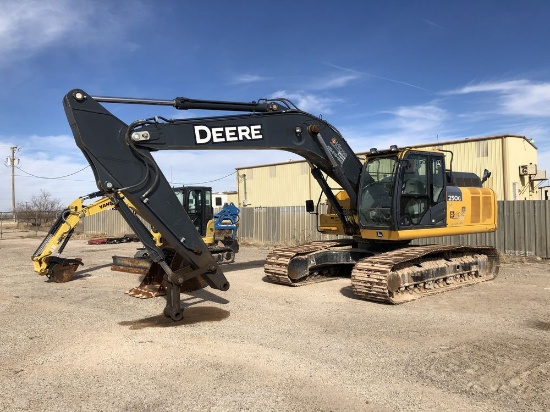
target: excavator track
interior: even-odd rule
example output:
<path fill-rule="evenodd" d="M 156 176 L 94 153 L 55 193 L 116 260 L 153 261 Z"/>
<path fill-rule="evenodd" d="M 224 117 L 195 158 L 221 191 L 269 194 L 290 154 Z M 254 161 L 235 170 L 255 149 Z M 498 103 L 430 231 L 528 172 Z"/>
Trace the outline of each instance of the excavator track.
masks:
<path fill-rule="evenodd" d="M 314 253 L 335 248 L 350 247 L 354 242 L 350 240 L 344 239 L 336 241 L 316 241 L 297 246 L 281 248 L 273 250 L 267 257 L 264 266 L 264 271 L 268 280 L 274 283 L 292 286 L 300 286 L 308 284 L 331 280 L 335 278 L 317 274 L 310 274 L 302 279 L 296 281 L 289 276 L 289 267 L 292 260 L 301 257 L 306 257 Z"/>
<path fill-rule="evenodd" d="M 495 248 L 482 246 L 478 247 L 443 245 L 428 245 L 426 246 L 409 246 L 386 252 L 365 249 L 361 252 L 371 256 L 360 258 L 352 262 L 353 266 L 351 273 L 352 290 L 357 297 L 366 300 L 394 304 L 404 303 L 426 296 L 494 279 L 498 275 L 499 255 Z M 330 265 L 316 267 L 314 255 L 333 250 L 353 252 L 353 241 L 344 239 L 336 241 L 317 241 L 298 246 L 275 249 L 267 256 L 264 268 L 267 279 L 274 283 L 292 286 L 300 286 L 335 279 L 334 273 L 329 272 Z M 301 273 L 296 277 L 296 265 Z M 348 260 L 339 263 L 350 264 Z"/>
<path fill-rule="evenodd" d="M 494 279 L 498 275 L 499 261 L 498 251 L 491 247 L 474 247 L 443 245 L 430 245 L 426 246 L 412 246 L 360 259 L 354 267 L 351 278 L 353 291 L 357 297 L 367 300 L 395 304 L 405 303 L 426 296 Z"/>

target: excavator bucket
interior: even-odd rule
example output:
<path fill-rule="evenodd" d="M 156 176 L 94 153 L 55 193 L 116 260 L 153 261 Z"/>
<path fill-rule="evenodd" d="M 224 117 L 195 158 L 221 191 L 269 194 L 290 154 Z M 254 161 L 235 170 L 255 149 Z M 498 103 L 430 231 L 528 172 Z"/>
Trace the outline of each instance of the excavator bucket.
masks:
<path fill-rule="evenodd" d="M 111 270 L 116 271 L 145 275 L 149 272 L 154 262 L 146 258 L 135 258 L 119 256 L 114 255 L 116 256 L 112 256 L 113 261 L 113 265 L 111 266 Z"/>
<path fill-rule="evenodd" d="M 154 262 L 150 262 L 150 266 L 139 286 L 130 289 L 127 293 L 131 296 L 143 299 L 166 295 L 166 282 L 164 278 L 164 272 L 160 266 Z M 135 267 L 133 268 L 127 266 L 127 268 L 136 269 Z M 144 259 L 134 259 L 138 261 Z M 141 262 L 137 262 L 135 263 L 141 264 Z"/>
<path fill-rule="evenodd" d="M 127 257 L 113 256 L 113 263 L 112 270 L 124 272 L 145 275 L 144 276 L 139 286 L 133 288 L 126 292 L 131 296 L 144 299 L 166 295 L 166 283 L 165 274 L 160 265 L 146 258 L 131 258 Z M 181 292 L 188 292 L 200 289 L 207 286 L 206 282 L 200 277 L 195 277 L 184 282 L 180 289 Z M 179 254 L 173 254 L 170 263 L 170 267 L 173 271 L 181 269 L 188 265 Z"/>
<path fill-rule="evenodd" d="M 70 281 L 73 277 L 76 271 L 80 265 L 83 265 L 81 258 L 67 259 L 54 256 L 49 256 L 51 257 L 46 258 L 49 269 L 48 272 L 47 277 L 52 280 L 56 283 L 64 283 Z"/>

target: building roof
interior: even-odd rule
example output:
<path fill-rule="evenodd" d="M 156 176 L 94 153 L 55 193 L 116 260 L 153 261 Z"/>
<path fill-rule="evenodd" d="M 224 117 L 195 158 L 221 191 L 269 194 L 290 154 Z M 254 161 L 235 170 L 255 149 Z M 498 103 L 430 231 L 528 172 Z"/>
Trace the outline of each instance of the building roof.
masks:
<path fill-rule="evenodd" d="M 455 140 L 441 142 L 427 143 L 415 145 L 407 146 L 408 147 L 415 148 L 434 147 L 452 144 L 457 144 L 468 143 L 477 141 L 481 141 L 503 139 L 509 137 L 518 138 L 523 139 L 531 145 L 537 150 L 537 146 L 534 145 L 533 140 L 528 138 L 525 136 L 510 134 L 503 135 L 499 135 L 482 137 L 478 137 L 466 138 Z M 234 168 L 237 170 L 265 167 L 276 166 L 285 164 L 300 163 L 305 162 L 305 160 L 288 160 L 290 161 L 255 165 L 238 167 Z M 355 154 L 360 155 L 365 155 L 369 153 L 369 151 L 362 151 Z"/>
<path fill-rule="evenodd" d="M 429 143 L 410 146 L 415 148 L 428 147 L 432 147 L 441 145 L 456 144 L 466 143 L 474 141 L 478 141 L 495 140 L 510 137 L 523 139 L 531 145 L 536 149 L 538 149 L 534 144 L 532 139 L 530 139 L 525 136 L 509 134 L 501 135 L 481 137 L 470 138 L 466 138 L 452 141 L 439 142 L 435 143 Z"/>

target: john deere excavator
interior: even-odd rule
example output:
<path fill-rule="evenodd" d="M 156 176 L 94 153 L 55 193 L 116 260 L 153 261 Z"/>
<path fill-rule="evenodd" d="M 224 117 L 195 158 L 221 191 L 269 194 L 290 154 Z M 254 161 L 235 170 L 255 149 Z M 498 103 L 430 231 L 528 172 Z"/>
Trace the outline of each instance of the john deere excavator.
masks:
<path fill-rule="evenodd" d="M 494 278 L 498 270 L 498 254 L 494 248 L 461 246 L 408 246 L 409 240 L 427 237 L 496 231 L 496 202 L 494 192 L 481 186 L 481 179 L 470 173 L 458 173 L 451 170 L 452 154 L 437 150 L 420 150 L 392 148 L 382 151 L 372 150 L 364 163 L 357 157 L 336 128 L 324 120 L 299 109 L 287 99 L 265 99 L 250 103 L 198 100 L 181 97 L 170 100 L 94 97 L 81 90 L 71 90 L 62 101 L 76 142 L 92 168 L 98 188 L 109 197 L 145 246 L 149 255 L 164 270 L 167 288 L 166 316 L 178 321 L 184 315 L 180 300 L 180 287 L 188 279 L 201 276 L 211 287 L 224 291 L 230 286 L 216 260 L 211 255 L 151 154 L 158 150 L 209 150 L 280 149 L 300 155 L 310 163 L 311 171 L 331 206 L 330 212 L 319 216 L 319 231 L 342 235 L 348 238 L 273 250 L 266 259 L 265 274 L 272 282 L 289 285 L 301 285 L 328 275 L 351 273 L 352 289 L 358 297 L 379 302 L 400 303 L 433 293 Z M 180 119 L 168 119 L 158 116 L 125 124 L 104 107 L 105 103 L 164 105 L 180 109 L 213 110 L 223 112 L 221 116 Z M 144 219 L 161 233 L 162 237 L 185 263 L 179 268 L 170 267 L 162 250 L 154 242 L 145 226 L 121 199 L 121 195 L 128 199 Z M 332 191 L 328 178 L 335 180 L 342 190 Z"/>
<path fill-rule="evenodd" d="M 64 283 L 71 280 L 79 266 L 83 264 L 81 258 L 66 258 L 61 255 L 79 222 L 85 217 L 94 215 L 108 210 L 112 210 L 115 206 L 110 197 L 104 196 L 102 192 L 95 192 L 75 199 L 62 211 L 33 255 L 32 259 L 35 272 L 45 276 L 57 283 Z M 236 236 L 239 211 L 233 204 L 225 204 L 219 213 L 213 214 L 211 203 L 211 187 L 185 186 L 172 189 L 183 206 L 192 219 L 196 229 L 212 255 L 214 255 L 218 263 L 232 263 L 240 247 Z M 157 265 L 148 259 L 146 250 L 138 249 L 134 257 L 113 256 L 112 270 L 141 274 L 145 276 L 140 285 L 127 292 L 132 296 L 146 298 L 164 295 L 166 288 L 163 277 Z M 156 245 L 162 249 L 172 264 L 174 252 L 163 244 L 162 235 L 153 228 L 150 228 L 150 235 Z M 194 290 L 207 284 L 196 279 L 192 279 L 185 284 L 186 291 Z M 123 196 L 119 197 L 138 215 L 139 211 L 127 200 Z M 111 244 L 123 242 L 128 236 L 112 238 Z M 86 205 L 86 200 L 100 198 Z"/>

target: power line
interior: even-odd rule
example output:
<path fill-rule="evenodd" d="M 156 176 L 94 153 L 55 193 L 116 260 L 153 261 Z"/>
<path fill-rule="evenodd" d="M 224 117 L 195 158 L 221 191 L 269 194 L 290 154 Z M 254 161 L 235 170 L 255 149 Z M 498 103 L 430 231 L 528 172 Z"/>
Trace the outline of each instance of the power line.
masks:
<path fill-rule="evenodd" d="M 84 170 L 89 167 L 91 167 L 88 165 L 83 168 L 75 172 L 62 176 L 54 177 L 50 177 L 38 176 L 31 173 L 25 171 L 19 167 L 15 166 L 17 169 L 26 174 L 33 177 L 43 179 L 51 179 L 55 180 L 56 179 L 60 179 L 74 175 Z"/>
<path fill-rule="evenodd" d="M 69 174 L 61 176 L 54 177 L 38 176 L 24 170 L 17 166 L 15 168 L 29 176 L 41 179 L 46 179 L 51 180 L 62 179 L 67 177 L 72 176 L 90 167 L 89 164 L 81 169 Z M 210 183 L 222 180 L 226 178 L 236 174 L 238 172 L 236 171 L 219 178 L 207 181 L 190 183 L 182 183 L 183 186 L 190 185 L 198 185 Z"/>
<path fill-rule="evenodd" d="M 53 180 L 58 180 L 68 182 L 94 182 L 93 178 L 77 179 L 59 178 Z M 17 174 L 16 172 L 15 176 L 16 178 L 20 178 L 22 179 L 26 178 L 30 179 L 34 179 L 36 177 L 32 176 L 23 174 Z M 53 179 L 48 179 L 51 180 Z"/>
<path fill-rule="evenodd" d="M 233 172 L 220 178 L 208 181 L 191 183 L 182 183 L 183 186 L 200 185 L 214 182 L 222 180 L 237 173 L 237 171 L 235 171 Z"/>

